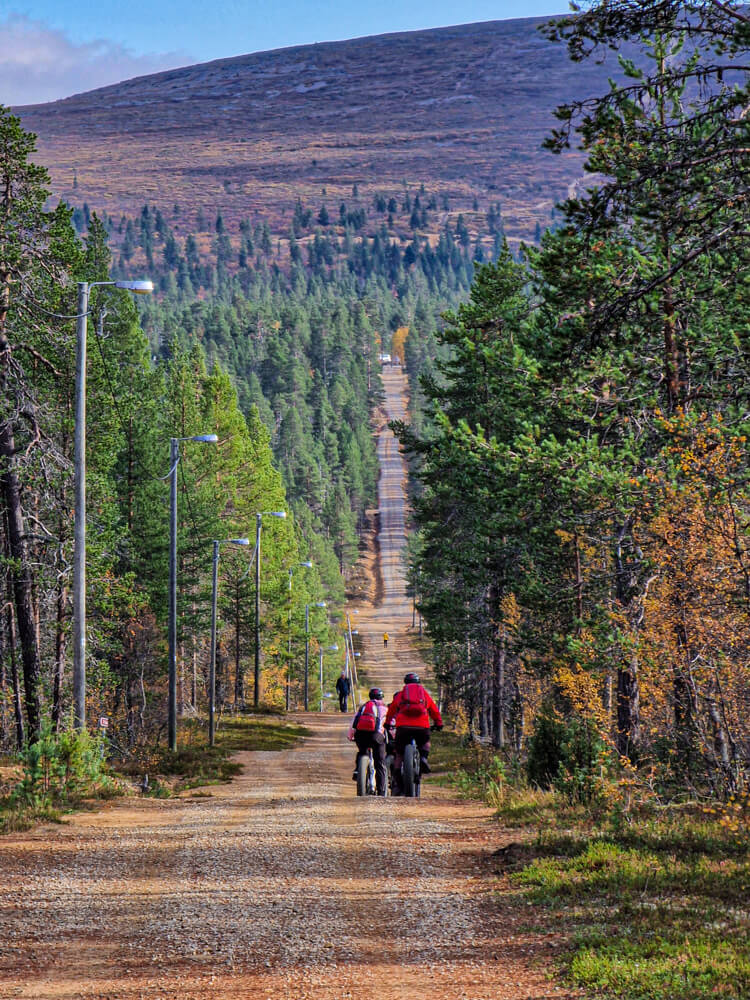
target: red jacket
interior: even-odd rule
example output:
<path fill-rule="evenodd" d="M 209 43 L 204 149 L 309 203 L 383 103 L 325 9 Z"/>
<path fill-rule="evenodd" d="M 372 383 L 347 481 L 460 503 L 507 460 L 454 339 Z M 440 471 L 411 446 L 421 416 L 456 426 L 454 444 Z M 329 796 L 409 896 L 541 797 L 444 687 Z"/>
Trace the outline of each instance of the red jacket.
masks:
<path fill-rule="evenodd" d="M 419 688 L 424 702 L 424 708 L 417 714 L 412 714 L 414 710 L 406 714 L 402 706 L 404 698 L 404 689 L 397 693 L 389 706 L 385 721 L 386 726 L 390 725 L 394 720 L 397 728 L 402 727 L 429 728 L 431 719 L 437 725 L 442 726 L 442 718 L 437 706 L 428 692 L 422 685 L 411 684 L 407 686 L 412 689 Z"/>

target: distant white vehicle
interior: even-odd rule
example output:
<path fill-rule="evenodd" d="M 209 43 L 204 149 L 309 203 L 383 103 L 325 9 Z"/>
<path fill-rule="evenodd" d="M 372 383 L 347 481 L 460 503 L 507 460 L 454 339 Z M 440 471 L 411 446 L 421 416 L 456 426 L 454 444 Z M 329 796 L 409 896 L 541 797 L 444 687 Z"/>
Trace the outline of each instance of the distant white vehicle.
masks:
<path fill-rule="evenodd" d="M 391 364 L 391 355 L 387 353 L 383 353 L 379 355 L 379 359 L 381 364 Z"/>

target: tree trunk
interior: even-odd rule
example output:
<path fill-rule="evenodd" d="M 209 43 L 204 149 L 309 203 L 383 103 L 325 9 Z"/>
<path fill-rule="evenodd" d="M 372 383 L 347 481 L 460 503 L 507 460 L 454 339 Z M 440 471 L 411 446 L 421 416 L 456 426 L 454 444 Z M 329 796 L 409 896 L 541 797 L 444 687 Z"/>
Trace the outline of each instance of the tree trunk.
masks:
<path fill-rule="evenodd" d="M 493 724 L 492 741 L 494 748 L 503 749 L 505 745 L 505 679 L 506 651 L 503 641 L 494 648 L 493 693 L 492 704 Z"/>
<path fill-rule="evenodd" d="M 12 561 L 11 573 L 13 594 L 20 645 L 29 740 L 34 743 L 39 737 L 41 727 L 40 682 L 41 667 L 35 611 L 33 597 L 34 589 L 30 562 L 28 557 L 19 482 L 15 467 L 15 442 L 11 427 L 6 423 L 0 426 L 0 483 L 6 511 L 9 554 Z"/>
<path fill-rule="evenodd" d="M 19 750 L 23 747 L 25 738 L 23 713 L 16 652 L 16 639 L 14 615 L 12 599 L 12 590 L 10 576 L 8 575 L 7 580 L 8 600 L 6 606 L 8 645 L 10 662 L 16 734 L 16 742 Z"/>
<path fill-rule="evenodd" d="M 724 791 L 735 791 L 732 769 L 732 763 L 729 742 L 716 701 L 715 692 L 707 700 L 707 709 L 712 728 L 714 748 L 719 762 Z"/>
<path fill-rule="evenodd" d="M 617 746 L 619 754 L 636 763 L 638 755 L 638 747 L 640 740 L 640 700 L 637 667 L 637 656 L 632 654 L 627 664 L 618 668 L 617 683 Z"/>
<path fill-rule="evenodd" d="M 618 751 L 621 755 L 628 757 L 634 764 L 637 760 L 640 737 L 640 699 L 637 651 L 633 650 L 628 655 L 627 663 L 622 663 L 618 666 L 617 679 L 617 727 L 616 740 Z M 623 542 L 632 530 L 632 519 L 629 518 L 618 530 L 615 549 L 616 595 L 618 603 L 627 613 L 635 633 L 638 627 L 634 621 L 637 617 L 636 599 L 633 593 L 633 579 L 635 571 L 627 566 L 623 550 Z"/>
<path fill-rule="evenodd" d="M 483 663 L 480 679 L 479 718 L 479 732 L 480 738 L 487 738 L 489 728 L 488 721 L 488 705 L 487 676 L 486 663 Z"/>
<path fill-rule="evenodd" d="M 240 656 L 240 586 L 238 582 L 236 589 L 235 604 L 235 681 L 234 704 L 235 710 L 241 709 L 244 705 L 244 679 L 241 667 Z"/>
<path fill-rule="evenodd" d="M 53 692 L 52 721 L 55 732 L 60 732 L 63 716 L 62 691 L 64 680 L 65 654 L 67 646 L 65 624 L 67 617 L 67 603 L 68 591 L 66 586 L 60 581 L 56 603 L 55 658 Z"/>

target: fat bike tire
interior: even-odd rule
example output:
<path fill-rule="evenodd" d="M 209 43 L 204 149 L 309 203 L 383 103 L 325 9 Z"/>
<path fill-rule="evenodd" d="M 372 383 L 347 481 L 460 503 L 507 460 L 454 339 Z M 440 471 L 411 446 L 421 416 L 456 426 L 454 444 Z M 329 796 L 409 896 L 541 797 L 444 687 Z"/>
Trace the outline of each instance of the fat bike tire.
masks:
<path fill-rule="evenodd" d="M 367 781 L 369 761 L 368 756 L 366 754 L 359 756 L 357 768 L 357 796 L 363 796 L 367 795 Z"/>
<path fill-rule="evenodd" d="M 372 757 L 368 757 L 367 782 L 367 795 L 376 796 L 377 792 L 375 767 Z"/>
<path fill-rule="evenodd" d="M 403 789 L 405 797 L 419 797 L 419 774 L 418 751 L 414 744 L 410 744 L 405 748 L 403 766 Z"/>

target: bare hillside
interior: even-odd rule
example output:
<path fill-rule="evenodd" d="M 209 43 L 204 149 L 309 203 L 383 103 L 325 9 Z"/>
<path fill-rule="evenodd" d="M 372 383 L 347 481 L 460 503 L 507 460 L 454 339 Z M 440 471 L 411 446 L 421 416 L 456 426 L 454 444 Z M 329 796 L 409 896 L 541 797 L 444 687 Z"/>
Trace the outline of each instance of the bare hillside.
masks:
<path fill-rule="evenodd" d="M 581 174 L 579 154 L 556 158 L 539 147 L 554 122 L 553 107 L 575 95 L 602 91 L 609 67 L 570 64 L 563 49 L 546 41 L 536 29 L 543 19 L 500 21 L 284 49 L 192 66 L 136 79 L 49 104 L 20 109 L 25 126 L 39 134 L 40 159 L 51 169 L 55 196 L 96 209 L 133 214 L 147 201 L 173 213 L 176 204 L 183 232 L 189 229 L 197 209 L 221 212 L 229 223 L 263 214 L 281 232 L 297 197 L 313 204 L 350 195 L 354 183 L 365 196 L 369 190 L 387 192 L 422 183 L 461 210 L 500 201 L 509 236 L 530 236 L 535 222 L 548 223 L 552 205 Z"/>

